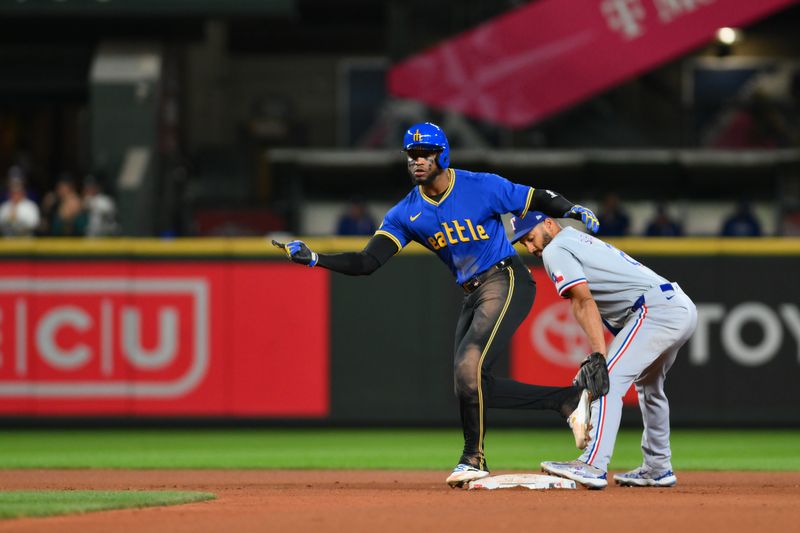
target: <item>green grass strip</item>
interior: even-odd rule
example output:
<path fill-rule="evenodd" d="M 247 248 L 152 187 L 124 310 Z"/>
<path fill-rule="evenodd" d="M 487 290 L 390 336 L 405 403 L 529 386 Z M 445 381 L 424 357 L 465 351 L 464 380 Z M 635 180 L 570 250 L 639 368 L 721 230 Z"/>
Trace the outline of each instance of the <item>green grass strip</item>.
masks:
<path fill-rule="evenodd" d="M 185 469 L 237 468 L 246 469 L 450 469 L 458 459 L 463 443 L 460 428 L 442 429 L 331 429 L 262 429 L 162 430 L 158 429 L 90 430 L 8 430 L 0 434 L 0 468 L 115 468 L 138 469 L 174 468 Z M 672 433 L 673 466 L 681 470 L 800 470 L 800 454 L 796 453 L 800 430 L 677 430 Z M 545 460 L 570 460 L 578 457 L 569 429 L 491 429 L 487 432 L 486 449 L 489 466 L 494 469 L 532 469 Z M 623 430 L 619 436 L 610 468 L 614 470 L 633 468 L 641 462 L 640 431 Z"/>
<path fill-rule="evenodd" d="M 39 517 L 117 509 L 172 505 L 209 500 L 214 498 L 214 494 L 197 492 L 151 491 L 103 491 L 81 490 L 79 491 L 18 491 L 0 492 L 0 518 Z"/>

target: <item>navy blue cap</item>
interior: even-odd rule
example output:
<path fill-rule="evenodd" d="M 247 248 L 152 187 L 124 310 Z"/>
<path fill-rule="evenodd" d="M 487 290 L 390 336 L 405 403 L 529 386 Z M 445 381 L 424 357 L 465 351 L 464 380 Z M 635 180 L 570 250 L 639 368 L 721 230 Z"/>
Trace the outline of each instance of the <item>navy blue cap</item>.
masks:
<path fill-rule="evenodd" d="M 511 244 L 515 243 L 527 234 L 536 226 L 541 222 L 550 217 L 539 211 L 530 211 L 521 219 L 515 216 L 510 218 L 510 221 L 513 233 L 511 240 Z"/>

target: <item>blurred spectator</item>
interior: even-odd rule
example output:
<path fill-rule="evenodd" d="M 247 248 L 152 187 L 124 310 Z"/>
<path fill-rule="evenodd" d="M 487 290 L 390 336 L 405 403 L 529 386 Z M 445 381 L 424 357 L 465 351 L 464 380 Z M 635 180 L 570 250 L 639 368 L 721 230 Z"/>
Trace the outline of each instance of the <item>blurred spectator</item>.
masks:
<path fill-rule="evenodd" d="M 670 218 L 666 203 L 660 201 L 656 207 L 656 215 L 648 224 L 646 228 L 645 235 L 655 237 L 672 237 L 683 236 L 683 229 L 681 224 Z"/>
<path fill-rule="evenodd" d="M 27 198 L 24 181 L 21 175 L 9 172 L 7 200 L 0 205 L 0 228 L 4 237 L 32 236 L 40 221 L 40 213 L 37 205 Z"/>
<path fill-rule="evenodd" d="M 343 236 L 372 235 L 376 229 L 375 222 L 367 210 L 364 202 L 359 199 L 354 199 L 350 204 L 346 211 L 339 219 L 337 227 L 337 234 Z"/>
<path fill-rule="evenodd" d="M 47 194 L 42 203 L 42 207 L 45 214 L 45 227 L 43 227 L 43 233 L 55 236 L 85 236 L 88 222 L 88 214 L 83 207 L 83 203 L 77 192 L 75 184 L 71 176 L 65 174 L 60 176 L 54 190 Z"/>
<path fill-rule="evenodd" d="M 608 193 L 605 197 L 602 206 L 598 213 L 598 218 L 600 226 L 598 233 L 601 236 L 623 236 L 628 234 L 630 222 L 628 214 L 621 208 L 619 196 L 615 193 Z"/>
<path fill-rule="evenodd" d="M 727 218 L 723 223 L 721 231 L 721 236 L 728 237 L 756 237 L 761 236 L 761 228 L 759 222 L 753 213 L 750 202 L 746 200 L 740 200 L 737 207 L 736 211 Z"/>
<path fill-rule="evenodd" d="M 85 181 L 83 189 L 83 208 L 87 212 L 88 220 L 86 231 L 86 235 L 90 237 L 96 237 L 111 236 L 117 234 L 116 211 L 116 207 L 113 199 L 109 196 L 103 193 L 100 185 L 96 179 L 92 176 L 88 176 Z"/>

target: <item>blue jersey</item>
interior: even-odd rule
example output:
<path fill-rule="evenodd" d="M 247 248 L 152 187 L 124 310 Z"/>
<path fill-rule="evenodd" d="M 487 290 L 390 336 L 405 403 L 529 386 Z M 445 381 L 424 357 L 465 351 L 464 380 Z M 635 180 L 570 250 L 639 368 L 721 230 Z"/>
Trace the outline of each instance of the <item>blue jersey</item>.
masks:
<path fill-rule="evenodd" d="M 506 236 L 500 215 L 511 212 L 521 218 L 527 213 L 533 198 L 533 187 L 515 184 L 495 174 L 470 172 L 462 170 L 448 169 L 451 183 L 438 202 L 425 195 L 421 186 L 415 188 L 388 212 L 376 233 L 392 239 L 400 250 L 411 241 L 416 241 L 434 252 L 450 269 L 459 284 L 482 272 L 501 260 L 516 253 Z"/>

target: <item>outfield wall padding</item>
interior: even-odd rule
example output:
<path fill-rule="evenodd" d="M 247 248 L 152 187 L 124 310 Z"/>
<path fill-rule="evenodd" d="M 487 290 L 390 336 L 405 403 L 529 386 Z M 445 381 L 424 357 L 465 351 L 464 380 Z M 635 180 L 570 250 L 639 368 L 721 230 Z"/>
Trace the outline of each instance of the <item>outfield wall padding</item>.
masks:
<path fill-rule="evenodd" d="M 348 277 L 288 263 L 261 239 L 174 241 L 124 240 L 106 241 L 4 241 L 0 247 L 0 417 L 151 417 L 255 418 L 264 420 L 356 425 L 458 425 L 458 413 L 452 382 L 453 335 L 463 294 L 439 260 L 416 245 L 403 252 L 370 277 Z M 666 382 L 674 424 L 754 425 L 800 425 L 800 410 L 791 395 L 800 377 L 800 240 L 619 240 L 615 244 L 684 289 L 697 304 L 700 318 L 696 334 L 681 352 Z M 494 369 L 497 374 L 547 385 L 568 384 L 588 347 L 564 300 L 559 299 L 536 258 L 523 255 L 537 281 L 537 297 L 533 310 Z M 489 411 L 489 424 L 544 425 L 561 423 L 553 413 Z M 311 240 L 312 247 L 327 251 L 359 249 L 364 240 Z M 626 422 L 638 419 L 635 392 L 626 395 Z"/>

